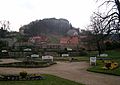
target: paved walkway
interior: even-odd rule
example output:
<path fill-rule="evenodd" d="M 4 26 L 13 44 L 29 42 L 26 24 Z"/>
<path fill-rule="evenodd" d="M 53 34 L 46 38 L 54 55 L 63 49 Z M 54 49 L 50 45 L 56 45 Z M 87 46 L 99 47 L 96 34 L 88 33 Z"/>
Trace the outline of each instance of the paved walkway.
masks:
<path fill-rule="evenodd" d="M 8 75 L 9 73 L 16 74 L 20 72 L 20 71 L 24 71 L 23 70 L 28 72 L 29 73 L 42 73 L 55 75 L 60 77 L 74 81 L 88 85 L 120 85 L 120 77 L 118 76 L 105 75 L 105 74 L 94 73 L 86 71 L 86 70 L 89 66 L 89 64 L 85 62 L 71 62 L 73 63 L 67 62 L 58 62 L 57 64 L 50 67 L 42 68 L 5 68 L 1 67 L 0 69 L 0 73 L 5 74 L 7 73 Z"/>
<path fill-rule="evenodd" d="M 8 63 L 17 62 L 22 62 L 14 59 L 0 59 L 1 63 L 0 61 L 0 64 Z"/>

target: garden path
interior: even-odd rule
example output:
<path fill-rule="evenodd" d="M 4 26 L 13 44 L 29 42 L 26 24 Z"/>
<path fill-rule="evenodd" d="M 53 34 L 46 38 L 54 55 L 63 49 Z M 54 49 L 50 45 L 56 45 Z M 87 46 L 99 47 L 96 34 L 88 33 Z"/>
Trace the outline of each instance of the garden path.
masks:
<path fill-rule="evenodd" d="M 70 62 L 72 63 L 68 62 L 56 62 L 58 63 L 49 67 L 43 68 L 12 68 L 0 67 L 0 73 L 4 74 L 8 73 L 6 74 L 17 74 L 22 71 L 23 71 L 23 70 L 28 72 L 29 73 L 42 73 L 55 75 L 60 77 L 74 81 L 88 85 L 120 85 L 120 78 L 119 76 L 115 76 L 103 74 L 95 73 L 86 71 L 86 70 L 89 66 L 89 63 L 85 62 Z"/>

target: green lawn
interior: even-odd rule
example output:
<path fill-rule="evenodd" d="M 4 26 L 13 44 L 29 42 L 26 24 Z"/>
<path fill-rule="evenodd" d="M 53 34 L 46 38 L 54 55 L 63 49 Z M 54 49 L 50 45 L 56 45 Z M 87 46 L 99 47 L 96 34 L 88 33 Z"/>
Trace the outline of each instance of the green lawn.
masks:
<path fill-rule="evenodd" d="M 119 64 L 119 67 L 115 69 L 111 70 L 110 68 L 109 70 L 101 68 L 104 67 L 104 64 L 102 60 L 97 60 L 97 65 L 95 66 L 93 66 L 87 69 L 87 71 L 89 71 L 99 73 L 108 74 L 113 75 L 120 76 L 120 59 L 115 60 L 117 59 L 112 60 L 116 62 Z"/>
<path fill-rule="evenodd" d="M 116 59 L 120 59 L 120 50 L 109 50 L 104 52 L 104 53 L 108 54 L 108 57 L 111 58 Z M 93 51 L 89 52 L 90 57 L 91 56 L 95 56 L 98 55 L 98 51 Z"/>
<path fill-rule="evenodd" d="M 93 72 L 100 73 L 113 75 L 120 76 L 120 67 L 117 68 L 113 70 L 108 70 L 102 69 L 102 66 L 96 66 L 94 67 L 89 68 L 86 70 Z"/>
<path fill-rule="evenodd" d="M 112 50 L 104 52 L 107 53 L 109 57 L 113 58 L 114 59 L 120 59 L 120 50 Z"/>
<path fill-rule="evenodd" d="M 0 85 L 83 85 L 85 84 L 76 83 L 76 82 L 65 79 L 51 75 L 46 74 L 42 75 L 46 78 L 44 80 L 40 80 L 26 81 L 6 81 L 8 82 L 4 81 L 0 81 Z"/>
<path fill-rule="evenodd" d="M 108 54 L 108 58 L 112 58 L 112 61 L 114 61 L 118 63 L 119 65 L 119 67 L 113 70 L 106 70 L 102 68 L 104 66 L 104 62 L 103 64 L 102 60 L 97 60 L 97 66 L 94 66 L 87 69 L 89 71 L 94 72 L 107 74 L 120 76 L 120 50 L 112 50 L 104 52 Z M 94 51 L 93 53 L 95 53 Z"/>

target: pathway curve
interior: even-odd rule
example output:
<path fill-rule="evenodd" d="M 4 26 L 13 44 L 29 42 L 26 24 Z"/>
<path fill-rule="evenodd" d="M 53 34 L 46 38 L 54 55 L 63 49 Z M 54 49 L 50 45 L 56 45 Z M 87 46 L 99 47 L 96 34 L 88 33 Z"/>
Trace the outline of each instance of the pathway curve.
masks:
<path fill-rule="evenodd" d="M 90 72 L 86 71 L 86 70 L 89 66 L 90 65 L 86 62 L 71 62 L 73 63 L 67 62 L 58 62 L 57 64 L 49 67 L 43 68 L 12 68 L 0 67 L 0 73 L 5 74 L 7 73 L 8 75 L 9 73 L 16 74 L 20 72 L 20 71 L 24 71 L 23 70 L 28 72 L 29 73 L 42 73 L 55 75 L 60 77 L 74 81 L 88 85 L 120 85 L 120 78 L 119 76 L 115 76 L 102 74 Z"/>

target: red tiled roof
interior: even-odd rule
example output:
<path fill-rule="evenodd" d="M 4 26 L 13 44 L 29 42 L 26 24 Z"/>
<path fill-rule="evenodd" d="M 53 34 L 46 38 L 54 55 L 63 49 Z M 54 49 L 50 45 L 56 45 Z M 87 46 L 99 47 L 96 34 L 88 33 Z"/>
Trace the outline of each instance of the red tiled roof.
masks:
<path fill-rule="evenodd" d="M 64 37 L 60 39 L 60 44 L 67 44 L 69 39 L 69 37 Z"/>
<path fill-rule="evenodd" d="M 76 36 L 72 36 L 74 37 L 64 37 L 60 39 L 60 44 L 75 44 L 75 45 L 79 44 L 79 38 Z"/>

